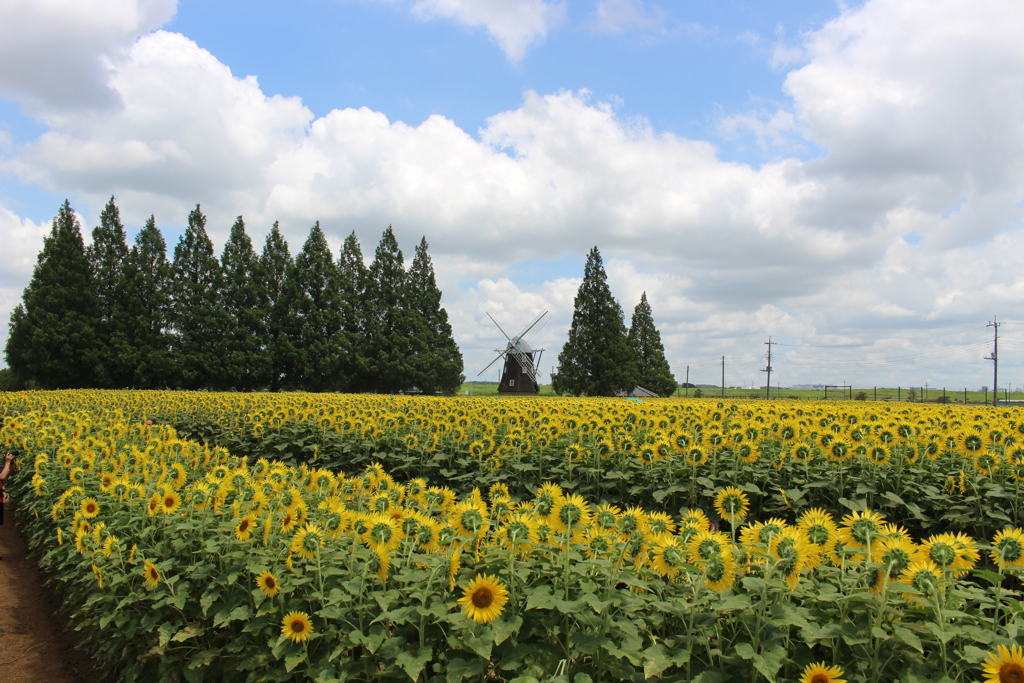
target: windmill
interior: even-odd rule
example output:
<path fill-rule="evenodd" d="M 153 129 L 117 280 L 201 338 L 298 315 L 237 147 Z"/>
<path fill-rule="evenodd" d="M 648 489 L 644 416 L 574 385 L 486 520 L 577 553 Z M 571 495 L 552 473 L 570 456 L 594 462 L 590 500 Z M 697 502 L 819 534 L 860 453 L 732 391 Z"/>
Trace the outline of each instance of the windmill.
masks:
<path fill-rule="evenodd" d="M 537 381 L 537 368 L 544 349 L 534 349 L 528 343 L 540 330 L 550 317 L 549 311 L 544 310 L 531 321 L 518 335 L 510 336 L 490 311 L 486 312 L 488 317 L 507 339 L 507 343 L 505 349 L 495 349 L 497 355 L 478 372 L 478 376 L 482 374 L 502 358 L 505 362 L 498 390 L 499 393 L 510 394 L 539 394 L 539 385 Z"/>

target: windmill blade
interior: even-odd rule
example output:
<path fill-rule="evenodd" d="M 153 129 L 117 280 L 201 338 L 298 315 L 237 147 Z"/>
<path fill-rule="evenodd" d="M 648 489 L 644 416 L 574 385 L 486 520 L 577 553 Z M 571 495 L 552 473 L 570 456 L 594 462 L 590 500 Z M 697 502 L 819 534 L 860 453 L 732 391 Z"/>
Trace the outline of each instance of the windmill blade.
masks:
<path fill-rule="evenodd" d="M 485 365 L 482 363 L 477 367 L 482 369 L 478 369 L 477 376 L 481 375 L 485 372 L 499 360 L 504 358 L 505 354 L 503 352 L 499 352 L 492 360 Z"/>
<path fill-rule="evenodd" d="M 509 351 L 518 362 L 520 367 L 524 373 L 528 375 L 535 384 L 537 371 L 532 361 L 527 354 L 517 350 Z"/>
<path fill-rule="evenodd" d="M 539 331 L 545 326 L 550 318 L 550 314 L 548 310 L 544 310 L 526 329 L 518 338 L 524 341 L 528 341 L 534 338 Z"/>
<path fill-rule="evenodd" d="M 492 311 L 487 311 L 486 314 L 507 339 L 507 340 L 511 341 L 511 337 L 507 334 L 498 321 L 495 317 L 496 313 L 492 316 Z"/>

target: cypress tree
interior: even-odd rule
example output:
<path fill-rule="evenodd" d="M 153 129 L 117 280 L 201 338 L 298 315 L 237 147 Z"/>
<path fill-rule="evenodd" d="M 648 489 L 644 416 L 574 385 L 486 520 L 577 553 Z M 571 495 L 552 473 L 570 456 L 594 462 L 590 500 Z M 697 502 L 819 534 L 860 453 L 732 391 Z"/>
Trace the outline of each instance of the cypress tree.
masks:
<path fill-rule="evenodd" d="M 287 339 L 284 328 L 289 316 L 284 296 L 286 284 L 293 263 L 288 246 L 279 229 L 279 223 L 275 221 L 267 237 L 261 254 L 259 275 L 266 295 L 266 311 L 265 318 L 268 322 L 265 341 L 262 352 L 263 357 L 260 365 L 268 373 L 262 382 L 274 391 L 280 390 L 287 368 Z"/>
<path fill-rule="evenodd" d="M 345 386 L 347 391 L 357 392 L 370 390 L 371 386 L 370 374 L 372 370 L 370 360 L 367 356 L 365 350 L 368 338 L 365 306 L 369 276 L 358 239 L 354 231 L 344 240 L 337 265 L 340 296 L 345 305 L 342 333 L 350 350 L 343 364 L 342 371 L 346 378 Z"/>
<path fill-rule="evenodd" d="M 31 387 L 31 378 L 28 372 L 27 355 L 30 351 L 31 341 L 30 331 L 25 321 L 26 314 L 23 303 L 19 303 L 12 312 L 11 318 L 9 322 L 9 330 L 7 342 L 5 346 L 5 358 L 11 377 L 11 390 L 19 390 Z M 27 298 L 28 287 L 23 297 Z"/>
<path fill-rule="evenodd" d="M 412 388 L 414 384 L 411 362 L 411 326 L 403 256 L 390 225 L 384 232 L 375 252 L 375 258 L 369 269 L 369 283 L 365 309 L 367 318 L 368 356 L 371 367 L 371 388 L 382 393 L 394 393 Z"/>
<path fill-rule="evenodd" d="M 172 292 L 172 350 L 181 386 L 187 389 L 207 388 L 215 384 L 223 374 L 219 340 L 227 326 L 225 313 L 220 298 L 222 275 L 219 262 L 214 254 L 213 245 L 205 229 L 206 219 L 198 205 L 189 214 L 187 227 L 174 250 Z"/>
<path fill-rule="evenodd" d="M 634 310 L 628 337 L 637 371 L 637 384 L 662 396 L 669 396 L 677 389 L 677 384 L 666 359 L 659 331 L 655 327 L 651 308 L 644 292 L 640 301 Z"/>
<path fill-rule="evenodd" d="M 414 328 L 411 340 L 413 351 L 411 359 L 413 383 L 425 393 L 430 394 L 438 392 L 446 394 L 456 394 L 464 380 L 462 355 L 454 339 L 446 310 L 441 305 L 441 292 L 437 286 L 433 266 L 427 250 L 428 244 L 424 236 L 417 247 L 412 264 L 407 274 L 407 288 Z"/>
<path fill-rule="evenodd" d="M 125 276 L 126 260 L 129 252 L 126 241 L 125 231 L 112 195 L 100 215 L 100 224 L 92 232 L 93 242 L 85 251 L 91 267 L 98 306 L 97 334 L 103 351 L 100 367 L 99 384 L 109 388 L 120 388 L 129 386 L 133 378 L 131 359 L 121 355 L 113 345 L 113 339 L 129 321 L 124 314 L 127 294 Z"/>
<path fill-rule="evenodd" d="M 30 282 L 23 295 L 23 305 L 15 309 L 11 319 L 11 331 L 5 351 L 8 365 L 20 379 L 44 389 L 96 387 L 101 373 L 102 348 L 96 331 L 99 309 L 90 266 L 85 253 L 80 224 L 66 199 L 52 223 L 51 233 L 46 237 Z"/>
<path fill-rule="evenodd" d="M 283 298 L 289 315 L 284 324 L 285 336 L 286 379 L 291 386 L 309 391 L 344 390 L 344 378 L 339 375 L 344 357 L 350 352 L 342 333 L 342 305 L 338 283 L 338 273 L 326 238 L 318 222 L 312 227 L 301 252 L 296 256 L 285 285 Z"/>
<path fill-rule="evenodd" d="M 559 369 L 552 379 L 553 390 L 561 394 L 600 396 L 614 395 L 617 391 L 632 391 L 636 383 L 636 372 L 620 305 L 611 294 L 600 254 L 596 246 L 588 254 L 583 280 L 575 298 L 573 317 L 567 340 L 558 358 Z"/>
<path fill-rule="evenodd" d="M 265 280 L 259 272 L 261 264 L 246 230 L 243 218 L 239 216 L 233 225 L 221 257 L 221 264 L 223 275 L 222 299 L 228 326 L 222 337 L 223 373 L 218 384 L 220 388 L 252 391 L 263 387 L 270 369 L 264 366 L 266 357 L 263 351 L 267 343 L 267 326 L 265 318 L 268 308 Z"/>
<path fill-rule="evenodd" d="M 118 327 L 112 338 L 112 347 L 115 354 L 126 360 L 132 371 L 131 379 L 127 385 L 139 389 L 154 389 L 168 387 L 174 381 L 175 370 L 170 351 L 170 340 L 167 330 L 170 314 L 170 292 L 172 277 L 172 268 L 166 253 L 166 244 L 151 214 L 137 236 L 126 260 L 125 271 L 125 288 L 130 294 L 125 301 L 125 324 Z"/>

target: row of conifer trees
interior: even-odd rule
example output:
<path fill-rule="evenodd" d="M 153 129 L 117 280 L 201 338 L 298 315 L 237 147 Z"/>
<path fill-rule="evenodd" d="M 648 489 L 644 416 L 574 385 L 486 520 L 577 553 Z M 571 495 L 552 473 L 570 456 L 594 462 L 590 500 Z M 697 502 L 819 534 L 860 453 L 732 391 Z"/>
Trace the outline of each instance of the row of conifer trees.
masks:
<path fill-rule="evenodd" d="M 417 389 L 426 393 L 454 393 L 461 386 L 463 361 L 441 301 L 426 240 L 422 238 L 409 269 L 390 226 L 384 231 L 371 265 L 366 266 L 355 232 L 346 238 L 336 261 L 317 221 L 301 250 L 293 259 L 276 222 L 257 254 L 241 217 L 236 219 L 219 260 L 206 230 L 206 219 L 199 206 L 189 213 L 186 229 L 169 260 L 165 242 L 152 215 L 129 247 L 113 196 L 102 212 L 90 246 L 85 247 L 79 222 L 66 200 L 46 236 L 31 281 L 11 318 L 5 356 L 17 388 L 171 388 L 225 390 L 290 390 L 392 393 Z"/>

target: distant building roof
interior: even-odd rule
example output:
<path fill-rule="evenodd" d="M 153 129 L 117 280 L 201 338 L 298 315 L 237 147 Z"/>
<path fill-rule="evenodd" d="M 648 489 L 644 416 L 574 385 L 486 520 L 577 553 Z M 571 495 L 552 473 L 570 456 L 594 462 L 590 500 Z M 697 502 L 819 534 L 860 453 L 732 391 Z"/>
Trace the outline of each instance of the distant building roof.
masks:
<path fill-rule="evenodd" d="M 614 395 L 617 397 L 628 397 L 653 398 L 658 397 L 658 394 L 640 386 L 636 386 L 631 392 L 619 391 Z"/>

